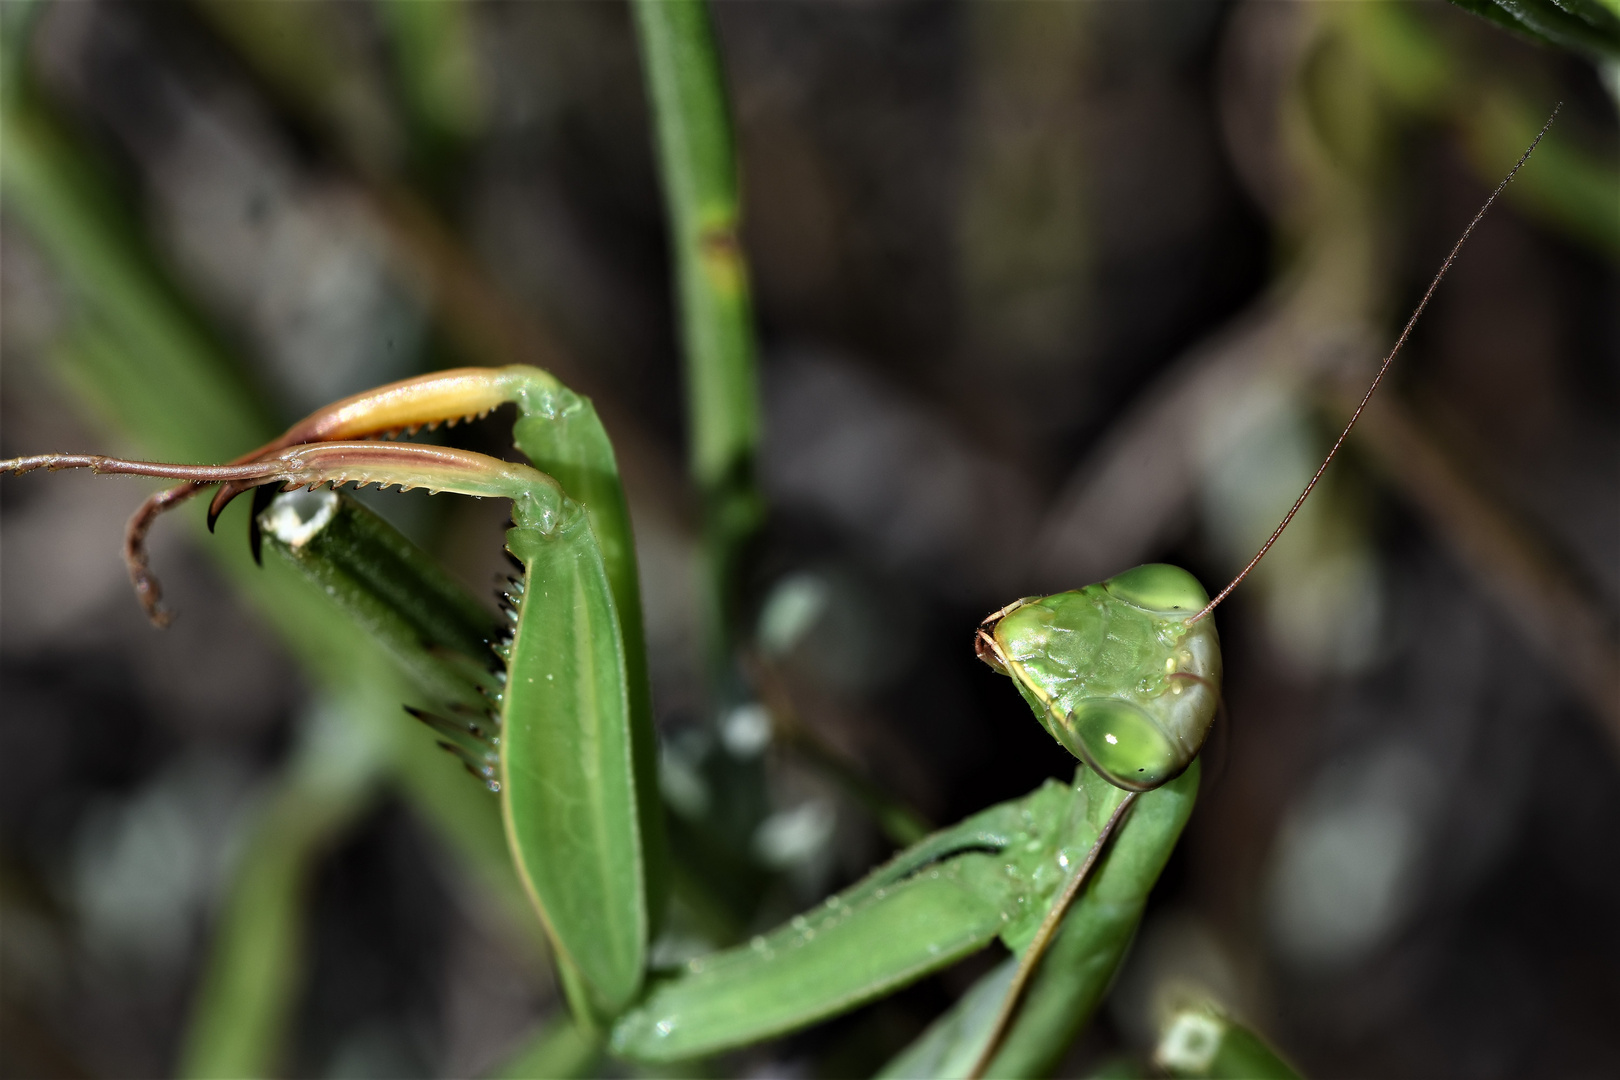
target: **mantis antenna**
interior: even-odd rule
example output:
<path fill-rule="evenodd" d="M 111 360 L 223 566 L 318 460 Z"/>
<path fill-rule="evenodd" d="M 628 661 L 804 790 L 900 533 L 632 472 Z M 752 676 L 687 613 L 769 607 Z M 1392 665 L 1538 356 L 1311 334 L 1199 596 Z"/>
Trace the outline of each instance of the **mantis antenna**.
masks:
<path fill-rule="evenodd" d="M 1247 576 L 1263 558 L 1286 529 L 1342 446 L 1408 338 L 1419 318 L 1466 242 L 1500 195 L 1524 165 L 1552 125 L 1562 107 L 1559 101 L 1530 145 L 1484 203 L 1458 239 L 1435 275 L 1352 415 L 1322 463 L 1276 528 L 1241 572 L 1200 611 L 1186 621 L 1189 626 L 1207 617 Z"/>

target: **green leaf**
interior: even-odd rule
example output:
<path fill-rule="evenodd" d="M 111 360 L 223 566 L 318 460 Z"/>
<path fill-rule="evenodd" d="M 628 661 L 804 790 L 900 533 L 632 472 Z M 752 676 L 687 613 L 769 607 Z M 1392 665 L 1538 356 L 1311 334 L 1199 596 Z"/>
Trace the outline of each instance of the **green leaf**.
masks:
<path fill-rule="evenodd" d="M 1453 0 L 1457 5 L 1525 36 L 1597 59 L 1620 62 L 1620 12 L 1600 0 Z"/>

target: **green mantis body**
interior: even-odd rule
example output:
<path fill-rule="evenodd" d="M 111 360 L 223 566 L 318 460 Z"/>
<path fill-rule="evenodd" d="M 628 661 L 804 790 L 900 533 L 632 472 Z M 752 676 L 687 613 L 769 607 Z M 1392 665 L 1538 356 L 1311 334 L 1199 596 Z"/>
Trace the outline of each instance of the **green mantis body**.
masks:
<path fill-rule="evenodd" d="M 514 862 L 553 943 L 575 1017 L 624 1058 L 657 1063 L 699 1057 L 794 1029 L 862 1004 L 1000 939 L 1018 956 L 1015 969 L 997 969 L 890 1068 L 893 1075 L 1027 1075 L 1047 1069 L 1103 994 L 1191 808 L 1199 778 L 1195 760 L 1217 712 L 1221 673 L 1219 646 L 1207 616 L 1244 575 L 1211 600 L 1190 574 L 1170 566 L 1144 565 L 1083 589 L 1014 603 L 985 619 L 975 640 L 979 656 L 1011 678 L 1049 734 L 1084 762 L 1070 786 L 1050 782 L 1028 796 L 987 810 L 915 844 L 861 882 L 773 932 L 648 980 L 649 940 L 663 904 L 664 855 L 632 536 L 611 446 L 589 403 L 533 367 L 454 370 L 386 386 L 322 409 L 266 446 L 225 467 L 161 465 L 90 456 L 46 455 L 0 462 L 3 472 L 76 467 L 184 481 L 147 501 L 131 522 L 127 545 L 132 577 L 153 612 L 158 594 L 141 547 L 156 514 L 217 483 L 213 513 L 248 489 L 371 483 L 508 499 L 514 520 L 505 544 L 524 572 L 510 593 L 510 635 L 490 642 L 499 669 L 483 686 L 484 708 L 418 713 L 499 797 Z M 372 437 L 482 414 L 506 402 L 519 406 L 514 440 L 533 466 L 440 447 L 377 441 Z M 1315 478 L 1249 566 L 1258 562 L 1312 490 Z"/>
<path fill-rule="evenodd" d="M 138 544 L 154 515 L 211 482 L 221 485 L 211 513 L 245 490 L 353 482 L 504 498 L 513 506 L 505 546 L 524 569 L 508 591 L 510 636 L 493 640 L 496 677 L 483 680 L 486 708 L 469 712 L 465 700 L 440 710 L 414 710 L 499 798 L 514 861 L 554 944 L 576 1014 L 587 1028 L 611 1023 L 610 1046 L 625 1058 L 658 1062 L 701 1056 L 795 1029 L 869 1001 L 1000 939 L 1013 951 L 1026 949 L 1058 897 L 1121 813 L 1127 792 L 1084 766 L 1069 785 L 1050 782 L 1027 797 L 992 808 L 917 843 L 857 885 L 773 933 L 695 962 L 643 989 L 650 929 L 656 920 L 662 835 L 650 778 L 651 743 L 632 538 L 610 446 L 589 405 L 536 369 L 455 370 L 385 387 L 325 408 L 229 467 L 184 467 L 53 456 L 4 463 L 12 471 L 69 466 L 174 477 L 186 483 L 153 497 L 132 522 L 132 575 L 158 594 Z M 1182 755 L 1133 788 L 1158 788 L 1126 822 L 1117 844 L 1139 854 L 1140 867 L 1114 884 L 1119 895 L 1076 930 L 1088 954 L 1119 957 L 1193 801 L 1197 771 L 1185 772 L 1212 714 L 1219 665 L 1208 624 L 1187 632 L 1183 608 L 1204 596 L 1194 581 L 1172 568 L 1144 568 L 1114 581 L 1100 594 L 1111 621 L 1101 639 L 1118 644 L 1124 624 L 1145 628 L 1126 653 L 1105 647 L 1103 664 L 1120 670 L 1150 662 L 1154 671 L 1118 684 L 1142 715 L 1180 726 Z M 1033 643 L 1063 634 L 1064 608 L 1074 596 L 1091 606 L 1099 586 L 1004 612 L 980 644 L 1013 671 L 1053 732 L 1066 732 L 1072 706 L 1049 679 L 1069 654 Z M 540 469 L 446 448 L 364 438 L 484 412 L 508 400 L 519 404 L 516 444 Z M 1113 966 L 1091 981 L 1095 998 Z M 1092 681 L 1084 701 L 1109 692 Z M 320 579 L 322 566 L 304 559 L 306 572 Z M 1193 590 L 1166 604 L 1174 586 Z M 257 520 L 273 524 L 275 504 Z"/>

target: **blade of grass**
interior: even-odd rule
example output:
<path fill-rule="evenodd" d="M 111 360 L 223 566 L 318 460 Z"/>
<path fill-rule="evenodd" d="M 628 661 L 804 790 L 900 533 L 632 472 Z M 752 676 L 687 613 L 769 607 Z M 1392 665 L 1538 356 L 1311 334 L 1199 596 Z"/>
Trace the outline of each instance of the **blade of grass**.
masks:
<path fill-rule="evenodd" d="M 295 758 L 253 822 L 213 938 L 198 997 L 207 1005 L 196 1009 L 182 1048 L 178 1072 L 181 1077 L 256 1077 L 278 1073 L 284 1033 L 303 974 L 305 946 L 304 892 L 315 862 L 371 804 L 381 764 L 374 756 L 382 739 L 355 736 L 359 716 L 367 727 L 395 723 L 392 715 L 381 716 L 374 702 L 361 699 L 341 702 L 337 711 L 316 712 L 303 726 Z"/>
<path fill-rule="evenodd" d="M 722 70 L 708 11 L 699 0 L 640 0 L 634 5 L 669 220 L 685 366 L 689 428 L 689 470 L 702 496 L 711 624 L 717 663 L 728 664 L 735 637 L 741 553 L 762 522 L 763 505 L 754 482 L 754 460 L 761 428 L 747 268 L 739 237 L 738 177 Z"/>
<path fill-rule="evenodd" d="M 667 212 L 687 399 L 689 473 L 700 495 L 703 620 L 713 721 L 751 698 L 739 661 L 744 634 L 742 612 L 746 552 L 764 519 L 764 505 L 755 483 L 754 466 L 761 425 L 747 269 L 739 238 L 738 177 L 722 68 L 709 13 L 701 0 L 640 0 L 633 6 Z M 676 861 L 691 865 L 734 866 L 733 872 L 675 875 L 684 890 L 721 880 L 733 886 L 723 903 L 732 922 L 746 922 L 764 880 L 752 863 L 751 840 L 769 808 L 762 762 L 715 753 L 700 763 L 714 797 L 702 819 L 683 823 L 672 815 L 669 832 Z M 721 896 L 711 885 L 694 907 L 711 907 Z"/>

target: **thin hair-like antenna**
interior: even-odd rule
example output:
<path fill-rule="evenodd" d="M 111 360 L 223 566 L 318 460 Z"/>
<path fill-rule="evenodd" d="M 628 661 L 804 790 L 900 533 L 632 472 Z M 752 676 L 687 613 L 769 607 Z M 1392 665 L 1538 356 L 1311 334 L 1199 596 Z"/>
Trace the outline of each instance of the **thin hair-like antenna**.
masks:
<path fill-rule="evenodd" d="M 1242 571 L 1199 612 L 1185 622 L 1190 626 L 1205 618 L 1241 583 L 1269 551 L 1296 515 L 1344 443 L 1445 276 L 1456 260 L 1463 246 L 1503 191 L 1521 169 L 1552 125 L 1562 107 L 1560 101 L 1532 142 L 1475 215 L 1442 264 L 1403 329 L 1392 349 L 1383 362 L 1363 397 L 1322 463 L 1277 527 Z"/>

